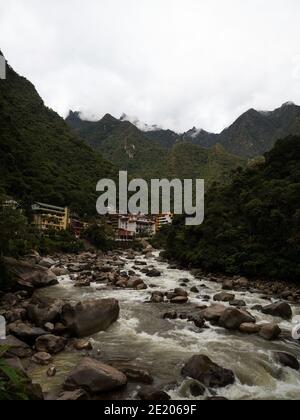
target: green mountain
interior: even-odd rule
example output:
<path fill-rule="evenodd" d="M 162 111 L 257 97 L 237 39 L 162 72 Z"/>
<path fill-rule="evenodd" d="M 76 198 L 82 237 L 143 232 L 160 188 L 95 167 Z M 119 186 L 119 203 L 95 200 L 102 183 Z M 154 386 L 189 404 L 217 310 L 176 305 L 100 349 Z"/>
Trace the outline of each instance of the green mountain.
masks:
<path fill-rule="evenodd" d="M 228 128 L 218 134 L 209 133 L 203 130 L 199 130 L 193 129 L 184 134 L 185 139 L 206 148 L 212 147 L 218 143 L 225 147 L 229 152 L 246 158 L 251 158 L 262 155 L 272 149 L 278 139 L 284 138 L 290 135 L 300 135 L 300 107 L 292 103 L 286 103 L 279 108 L 271 112 L 261 112 L 251 109 L 242 115 Z"/>
<path fill-rule="evenodd" d="M 121 169 L 126 170 L 133 176 L 147 179 L 156 178 L 205 178 L 208 184 L 225 176 L 238 166 L 243 166 L 247 163 L 242 159 L 226 152 L 224 148 L 216 146 L 213 150 L 208 150 L 185 141 L 169 130 L 160 130 L 148 132 L 143 132 L 130 122 L 118 120 L 108 114 L 98 122 L 92 122 L 81 120 L 80 113 L 71 111 L 66 121 L 86 142 L 96 150 L 101 152 L 105 158 Z"/>
<path fill-rule="evenodd" d="M 80 213 L 95 213 L 96 196 L 95 191 L 97 181 L 104 177 L 116 177 L 116 169 L 101 156 L 84 143 L 67 125 L 64 120 L 53 111 L 47 108 L 31 83 L 16 73 L 11 67 L 7 65 L 7 80 L 0 80 L 0 181 L 7 194 L 29 203 L 35 200 L 63 206 L 70 206 Z"/>
<path fill-rule="evenodd" d="M 229 177 L 229 174 L 238 167 L 246 167 L 246 160 L 230 154 L 219 144 L 215 145 L 212 149 L 208 150 L 198 146 L 181 141 L 174 146 L 169 153 L 168 166 L 170 174 L 174 177 L 176 176 L 181 179 L 194 178 L 192 179 L 198 178 L 205 179 L 207 187 L 209 186 L 214 182 L 222 182 Z"/>
<path fill-rule="evenodd" d="M 174 132 L 170 130 L 156 129 L 158 130 L 153 130 L 144 132 L 145 137 L 149 139 L 151 141 L 153 141 L 168 149 L 172 148 L 180 139 L 181 136 Z"/>
<path fill-rule="evenodd" d="M 245 170 L 240 170 L 233 175 L 230 183 L 215 184 L 206 195 L 206 213 L 203 225 L 195 227 L 185 227 L 183 221 L 179 218 L 169 232 L 166 240 L 167 253 L 169 257 L 178 260 L 184 265 L 202 268 L 210 272 L 220 272 L 232 275 L 244 275 L 252 277 L 265 277 L 269 279 L 299 280 L 300 274 L 300 206 L 300 137 L 292 136 L 277 142 L 275 148 L 265 155 L 265 161 L 258 162 Z"/>

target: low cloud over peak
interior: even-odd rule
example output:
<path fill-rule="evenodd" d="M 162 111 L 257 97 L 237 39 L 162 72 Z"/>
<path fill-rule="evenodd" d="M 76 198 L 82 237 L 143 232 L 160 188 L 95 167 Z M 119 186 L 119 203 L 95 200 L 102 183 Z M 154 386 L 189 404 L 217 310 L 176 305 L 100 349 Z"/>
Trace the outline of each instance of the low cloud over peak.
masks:
<path fill-rule="evenodd" d="M 33 81 L 47 104 L 65 117 L 70 109 L 80 109 L 85 117 L 98 120 L 106 113 L 119 116 L 125 111 L 128 115 L 137 115 L 139 121 L 147 121 L 148 127 L 157 126 L 183 132 L 194 126 L 210 131 L 219 132 L 247 109 L 273 109 L 280 104 L 291 100 L 300 103 L 300 56 L 299 37 L 300 2 L 296 0 L 253 0 L 249 1 L 191 0 L 151 0 L 89 0 L 88 6 L 83 0 L 74 0 L 70 8 L 70 0 L 55 0 L 51 2 L 11 0 L 0 5 L 0 30 L 1 48 L 9 62 L 21 73 Z"/>

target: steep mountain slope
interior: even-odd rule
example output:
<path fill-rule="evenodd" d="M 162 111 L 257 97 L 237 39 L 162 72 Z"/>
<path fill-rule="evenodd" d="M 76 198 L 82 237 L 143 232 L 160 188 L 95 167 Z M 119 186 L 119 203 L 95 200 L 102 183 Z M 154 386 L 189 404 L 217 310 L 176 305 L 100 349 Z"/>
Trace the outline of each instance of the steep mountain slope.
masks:
<path fill-rule="evenodd" d="M 184 220 L 178 219 L 170 230 L 167 240 L 167 252 L 170 258 L 174 258 L 188 266 L 201 267 L 210 272 L 222 272 L 231 275 L 241 275 L 299 281 L 300 269 L 300 237 L 299 233 L 300 221 L 300 137 L 291 137 L 276 142 L 275 148 L 265 155 L 265 162 L 244 171 L 238 171 L 232 178 L 231 183 L 215 185 L 206 196 L 206 214 L 204 224 L 196 227 L 185 227 Z"/>
<path fill-rule="evenodd" d="M 12 68 L 7 66 L 7 80 L 0 80 L 0 179 L 7 193 L 16 198 L 29 202 L 36 200 L 48 202 L 55 205 L 70 206 L 80 213 L 94 213 L 96 198 L 95 189 L 97 181 L 104 177 L 116 177 L 116 169 L 75 135 L 69 128 L 62 118 L 53 111 L 47 108 L 31 83 L 16 73 Z"/>
<path fill-rule="evenodd" d="M 195 126 L 194 128 L 183 134 L 183 139 L 192 143 L 200 146 L 206 148 L 210 148 L 214 146 L 218 143 L 218 135 L 216 134 L 210 133 L 202 129 L 198 130 Z"/>
<path fill-rule="evenodd" d="M 143 132 L 130 122 L 118 120 L 111 116 L 107 115 L 101 120 L 97 122 L 80 121 L 80 113 L 70 112 L 67 121 L 70 126 L 95 149 L 100 151 L 110 161 L 123 170 L 128 170 L 132 176 L 148 179 L 165 177 L 170 178 L 205 178 L 208 184 L 227 174 L 238 166 L 245 166 L 245 160 L 229 154 L 222 147 L 216 147 L 211 151 L 183 140 L 171 131 L 166 130 Z"/>
<path fill-rule="evenodd" d="M 184 134 L 184 138 L 203 147 L 209 148 L 218 143 L 222 145 L 231 153 L 248 158 L 252 158 L 263 154 L 272 149 L 278 139 L 284 138 L 290 135 L 300 135 L 300 107 L 292 103 L 286 103 L 279 108 L 271 112 L 261 112 L 251 109 L 242 115 L 228 128 L 219 134 L 208 133 L 202 130 L 197 131 L 195 128 Z"/>
<path fill-rule="evenodd" d="M 220 145 L 215 145 L 212 149 L 208 150 L 205 149 L 196 145 L 181 141 L 174 146 L 170 151 L 168 157 L 168 171 L 171 177 L 177 177 L 181 179 L 186 179 L 190 178 L 194 179 L 198 178 L 205 179 L 207 186 L 211 185 L 215 181 L 223 182 L 225 178 L 227 178 L 231 171 L 238 167 L 242 167 L 246 166 L 246 161 L 243 159 L 233 155 L 231 155 Z"/>
<path fill-rule="evenodd" d="M 145 137 L 152 141 L 156 142 L 162 146 L 169 149 L 173 147 L 175 143 L 179 141 L 180 137 L 181 136 L 171 130 L 167 130 L 159 129 L 160 130 L 156 130 L 144 132 Z"/>
<path fill-rule="evenodd" d="M 85 121 L 80 119 L 80 114 L 71 112 L 66 120 L 70 127 L 74 129 L 88 144 L 96 150 L 102 153 L 105 158 L 122 170 L 126 170 L 132 175 L 147 178 L 153 178 L 160 177 L 160 168 L 164 166 L 167 154 L 167 150 L 155 142 L 149 141 L 137 127 L 128 121 L 122 121 L 115 118 L 108 114 L 103 117 L 100 121 L 96 122 Z"/>

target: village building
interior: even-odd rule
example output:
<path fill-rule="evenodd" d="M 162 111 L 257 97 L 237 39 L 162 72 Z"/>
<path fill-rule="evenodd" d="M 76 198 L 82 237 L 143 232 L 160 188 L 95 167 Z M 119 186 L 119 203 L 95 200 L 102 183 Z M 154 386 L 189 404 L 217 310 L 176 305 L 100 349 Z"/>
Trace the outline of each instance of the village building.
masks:
<path fill-rule="evenodd" d="M 82 221 L 78 216 L 74 215 L 72 215 L 70 219 L 70 223 L 69 224 L 70 230 L 74 233 L 77 238 L 80 238 L 82 235 L 83 231 L 87 229 L 89 226 L 89 224 L 85 222 Z"/>
<path fill-rule="evenodd" d="M 32 205 L 33 223 L 39 230 L 43 231 L 52 230 L 63 231 L 68 229 L 70 224 L 70 215 L 68 207 L 58 207 L 42 203 L 37 202 Z"/>
<path fill-rule="evenodd" d="M 171 225 L 173 221 L 173 214 L 171 213 L 165 213 L 158 215 L 156 218 L 156 230 L 157 232 L 161 230 L 162 227 L 167 225 Z"/>
<path fill-rule="evenodd" d="M 5 200 L 2 204 L 2 208 L 5 209 L 15 210 L 19 209 L 20 206 L 18 202 L 12 199 L 9 199 Z"/>
<path fill-rule="evenodd" d="M 156 224 L 154 220 L 150 217 L 143 215 L 129 215 L 113 214 L 109 214 L 106 218 L 107 222 L 113 229 L 115 233 L 115 237 L 117 241 L 131 241 L 135 239 L 140 237 L 147 238 L 154 236 L 156 232 Z"/>

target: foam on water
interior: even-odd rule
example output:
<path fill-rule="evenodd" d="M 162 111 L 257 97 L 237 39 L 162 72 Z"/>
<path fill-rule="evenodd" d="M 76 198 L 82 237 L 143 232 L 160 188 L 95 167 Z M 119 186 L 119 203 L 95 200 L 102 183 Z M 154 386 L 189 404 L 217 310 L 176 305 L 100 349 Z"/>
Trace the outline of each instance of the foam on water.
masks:
<path fill-rule="evenodd" d="M 137 258 L 146 261 L 148 266 L 152 265 L 162 273 L 161 277 L 149 278 L 143 273 L 142 277 L 147 286 L 154 285 L 143 291 L 123 289 L 115 289 L 105 285 L 94 285 L 86 289 L 76 289 L 72 280 L 66 276 L 62 278 L 59 285 L 47 290 L 47 295 L 51 294 L 56 297 L 64 297 L 75 301 L 92 298 L 115 298 L 119 300 L 121 309 L 120 319 L 106 332 L 100 333 L 93 337 L 96 347 L 100 349 L 106 359 L 124 359 L 135 362 L 139 362 L 152 373 L 155 378 L 162 384 L 178 381 L 178 386 L 169 392 L 173 399 L 193 399 L 189 391 L 190 380 L 182 380 L 180 373 L 183 365 L 193 354 L 206 354 L 216 363 L 234 371 L 237 379 L 234 385 L 218 391 L 218 395 L 231 399 L 300 399 L 300 373 L 287 368 L 283 368 L 276 363 L 273 356 L 273 351 L 284 351 L 300 358 L 300 351 L 298 343 L 290 341 L 267 342 L 258 337 L 229 332 L 221 328 L 212 326 L 201 331 L 192 324 L 182 320 L 162 320 L 161 307 L 144 303 L 150 299 L 152 290 L 169 291 L 179 286 L 183 278 L 188 279 L 187 289 L 202 284 L 199 295 L 190 293 L 190 302 L 197 305 L 210 304 L 215 294 L 221 291 L 221 284 L 210 282 L 205 279 L 198 280 L 187 271 L 169 269 L 167 264 L 157 261 L 158 253 L 152 258 Z M 255 305 L 267 306 L 268 302 L 259 293 L 247 294 L 240 292 L 233 292 L 237 299 L 245 300 L 248 308 Z M 276 319 L 284 330 L 291 331 L 293 326 L 300 322 L 300 307 L 293 306 L 294 317 L 292 322 Z M 256 311 L 251 311 L 260 323 L 274 321 L 274 318 Z M 125 270 L 132 270 L 136 262 L 125 259 Z M 201 298 L 200 294 L 210 296 L 209 304 Z M 207 391 L 206 395 L 200 399 L 214 395 L 214 392 Z"/>

